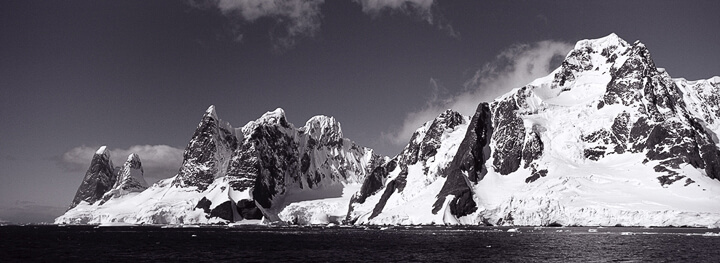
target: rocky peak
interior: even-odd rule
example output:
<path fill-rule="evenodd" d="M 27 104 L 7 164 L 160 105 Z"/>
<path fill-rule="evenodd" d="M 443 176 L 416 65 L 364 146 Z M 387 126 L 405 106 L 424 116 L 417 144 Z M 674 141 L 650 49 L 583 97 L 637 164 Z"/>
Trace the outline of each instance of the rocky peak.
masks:
<path fill-rule="evenodd" d="M 454 129 L 459 125 L 465 123 L 466 119 L 463 115 L 455 111 L 448 109 L 431 121 L 426 122 L 423 126 L 415 131 L 409 143 L 400 155 L 400 163 L 409 165 L 416 163 L 419 159 L 424 161 L 434 156 L 441 144 L 441 140 L 442 134 Z"/>
<path fill-rule="evenodd" d="M 343 135 L 340 123 L 336 121 L 334 117 L 331 117 L 319 115 L 311 118 L 306 122 L 305 126 L 300 128 L 299 131 L 308 135 L 315 140 L 319 141 L 320 143 L 324 143 L 335 142 L 343 138 Z"/>
<path fill-rule="evenodd" d="M 562 88 L 563 91 L 568 90 L 579 76 L 579 74 L 588 71 L 595 71 L 591 74 L 599 75 L 610 74 L 622 66 L 628 58 L 633 56 L 632 51 L 643 53 L 641 52 L 644 47 L 642 43 L 637 42 L 631 45 L 613 33 L 605 37 L 597 39 L 588 39 L 577 42 L 573 50 L 571 50 L 562 63 L 560 68 L 556 72 L 554 76 L 553 88 Z"/>
<path fill-rule="evenodd" d="M 129 155 L 125 164 L 123 167 L 127 166 L 128 167 L 134 169 L 142 169 L 142 165 L 139 157 L 140 156 L 135 153 L 133 153 Z"/>
<path fill-rule="evenodd" d="M 81 184 L 78 189 L 74 198 L 69 208 L 71 209 L 84 201 L 91 204 L 101 199 L 105 193 L 109 191 L 115 184 L 117 180 L 117 177 L 115 169 L 110 158 L 110 154 L 106 146 L 102 146 L 95 152 L 90 165 Z"/>
<path fill-rule="evenodd" d="M 574 48 L 576 50 L 582 50 L 587 48 L 591 48 L 596 50 L 599 49 L 601 50 L 607 48 L 615 46 L 617 48 L 625 48 L 629 46 L 628 42 L 622 39 L 614 33 L 610 33 L 610 34 L 604 37 L 599 38 L 595 39 L 589 39 L 581 40 L 577 42 Z"/>
<path fill-rule="evenodd" d="M 547 174 L 541 164 L 535 161 L 540 159 L 545 148 L 541 134 L 545 124 L 530 124 L 535 114 L 554 111 L 558 106 L 569 112 L 576 112 L 576 117 L 587 116 L 572 122 L 582 134 L 580 138 L 560 130 L 555 132 L 565 133 L 571 141 L 578 141 L 585 158 L 596 161 L 609 154 L 621 154 L 625 152 L 646 153 L 647 159 L 661 162 L 655 168 L 656 172 L 668 174 L 658 180 L 665 185 L 684 178 L 677 171 L 682 163 L 687 163 L 698 169 L 703 169 L 712 178 L 720 177 L 718 153 L 712 139 L 718 126 L 713 126 L 715 109 L 695 102 L 702 101 L 712 102 L 713 98 L 696 91 L 712 90 L 713 85 L 707 85 L 697 89 L 685 82 L 673 80 L 665 70 L 657 68 L 647 47 L 639 41 L 629 44 L 613 34 L 604 38 L 580 41 L 551 76 L 539 79 L 527 86 L 514 91 L 493 103 L 493 120 L 496 131 L 493 136 L 496 148 L 493 154 L 495 170 L 502 174 L 508 174 L 517 170 L 523 159 L 533 175 L 526 182 L 531 182 Z M 563 122 L 554 118 L 541 117 L 552 122 Z M 593 125 L 602 122 L 613 125 Z"/>
<path fill-rule="evenodd" d="M 214 119 L 218 119 L 215 109 L 215 107 L 214 105 L 210 105 L 207 109 L 205 113 L 205 116 L 208 116 L 213 118 Z"/>
<path fill-rule="evenodd" d="M 290 128 L 289 124 L 286 118 L 285 111 L 281 108 L 274 109 L 276 110 L 266 112 L 259 118 L 257 120 L 248 122 L 245 126 L 242 127 L 243 133 L 247 134 L 251 133 L 258 126 L 280 126 L 286 128 Z"/>
<path fill-rule="evenodd" d="M 109 151 L 108 151 L 106 146 L 101 146 L 95 153 L 95 155 L 106 155 L 107 159 L 109 159 Z"/>
<path fill-rule="evenodd" d="M 234 130 L 230 124 L 219 119 L 216 114 L 214 106 L 210 106 L 206 111 L 203 117 L 186 148 L 183 155 L 183 163 L 172 185 L 179 187 L 197 187 L 197 190 L 202 191 L 213 181 L 216 176 L 222 176 L 226 170 L 219 167 L 226 167 L 227 163 L 232 152 L 238 145 L 238 139 L 235 134 Z"/>
<path fill-rule="evenodd" d="M 100 205 L 101 205 L 113 198 L 119 197 L 132 192 L 141 192 L 148 188 L 148 185 L 144 178 L 144 173 L 139 155 L 133 153 L 128 156 L 127 160 L 117 172 L 118 178 L 112 189 L 103 195 Z"/>
<path fill-rule="evenodd" d="M 281 124 L 281 125 L 285 126 L 287 125 L 287 121 L 285 115 L 285 111 L 281 108 L 276 108 L 275 110 L 264 113 L 256 122 L 258 122 L 269 125 Z"/>

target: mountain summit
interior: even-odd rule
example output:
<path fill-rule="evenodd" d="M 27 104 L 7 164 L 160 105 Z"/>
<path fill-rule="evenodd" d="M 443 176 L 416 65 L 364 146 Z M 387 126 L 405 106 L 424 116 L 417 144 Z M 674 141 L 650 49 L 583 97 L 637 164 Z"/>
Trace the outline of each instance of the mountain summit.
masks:
<path fill-rule="evenodd" d="M 142 192 L 111 199 L 104 204 L 83 203 L 57 219 L 56 223 L 101 223 L 109 220 L 133 223 L 206 223 L 261 219 L 265 222 L 317 223 L 342 222 L 354 224 L 604 225 L 649 226 L 687 225 L 720 227 L 720 141 L 720 77 L 696 81 L 672 78 L 663 68 L 657 68 L 646 46 L 637 40 L 630 44 L 613 33 L 600 39 L 580 40 L 553 72 L 522 87 L 518 87 L 490 102 L 480 102 L 474 115 L 467 117 L 449 109 L 416 130 L 407 146 L 396 157 L 384 158 L 343 138 L 340 124 L 331 117 L 316 116 L 299 129 L 288 123 L 281 109 L 269 112 L 237 130 L 219 120 L 211 107 L 201 121 L 186 150 L 182 168 L 176 177 L 162 181 Z M 92 185 L 96 176 L 87 176 L 82 185 Z"/>

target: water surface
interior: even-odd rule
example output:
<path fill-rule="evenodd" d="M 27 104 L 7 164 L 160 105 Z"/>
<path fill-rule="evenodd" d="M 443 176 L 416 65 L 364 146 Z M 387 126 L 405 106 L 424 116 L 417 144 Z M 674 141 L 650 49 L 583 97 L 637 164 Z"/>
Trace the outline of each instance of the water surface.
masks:
<path fill-rule="evenodd" d="M 580 227 L 546 228 L 521 227 L 511 230 L 507 227 L 448 227 L 444 226 L 371 228 L 321 227 L 240 227 L 163 228 L 155 226 L 111 227 L 77 226 L 1 226 L 0 231 L 0 262 L 29 261 L 89 261 L 93 262 L 104 261 L 140 262 L 177 261 L 293 262 L 366 261 L 397 262 L 450 262 L 463 261 L 486 262 L 536 262 L 540 261 L 561 262 L 720 262 L 720 236 L 715 236 L 720 230 L 696 228 L 635 228 L 619 227 L 597 228 Z"/>

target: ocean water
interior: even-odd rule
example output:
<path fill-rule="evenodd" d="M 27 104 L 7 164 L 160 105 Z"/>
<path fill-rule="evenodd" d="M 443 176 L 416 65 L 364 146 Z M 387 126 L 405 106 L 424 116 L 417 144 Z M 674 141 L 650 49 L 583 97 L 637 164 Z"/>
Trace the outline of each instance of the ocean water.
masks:
<path fill-rule="evenodd" d="M 222 262 L 328 262 L 345 261 L 411 262 L 720 262 L 720 230 L 693 228 L 635 228 L 619 227 L 597 228 L 580 227 L 546 228 L 521 227 L 513 229 L 506 227 L 448 227 L 444 226 L 368 228 L 327 227 L 210 227 L 164 228 L 156 226 L 112 227 L 77 226 L 1 226 L 0 231 L 0 262 L 192 262 L 201 261 Z"/>

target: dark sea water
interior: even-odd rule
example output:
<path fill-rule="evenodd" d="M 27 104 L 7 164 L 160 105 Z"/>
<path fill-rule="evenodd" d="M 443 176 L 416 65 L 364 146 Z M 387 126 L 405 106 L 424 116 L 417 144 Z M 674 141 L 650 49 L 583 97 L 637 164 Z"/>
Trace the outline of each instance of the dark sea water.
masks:
<path fill-rule="evenodd" d="M 199 261 L 262 262 L 327 262 L 346 261 L 407 262 L 655 262 L 720 262 L 720 236 L 712 236 L 719 229 L 677 228 L 629 228 L 623 227 L 593 228 L 583 227 L 549 228 L 519 227 L 517 232 L 508 232 L 509 227 L 447 227 L 443 226 L 374 228 L 314 227 L 243 227 L 239 228 L 219 227 L 186 228 L 136 227 L 51 226 L 0 226 L 0 262 L 184 262 Z M 594 228 L 598 232 L 587 232 Z"/>

